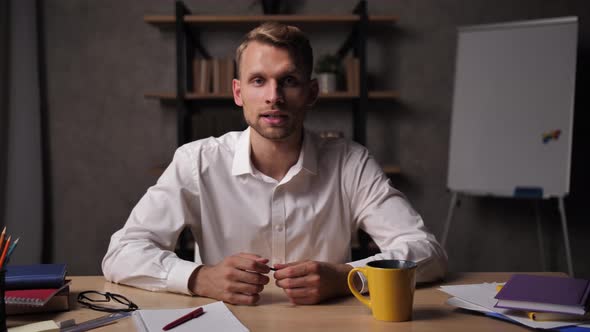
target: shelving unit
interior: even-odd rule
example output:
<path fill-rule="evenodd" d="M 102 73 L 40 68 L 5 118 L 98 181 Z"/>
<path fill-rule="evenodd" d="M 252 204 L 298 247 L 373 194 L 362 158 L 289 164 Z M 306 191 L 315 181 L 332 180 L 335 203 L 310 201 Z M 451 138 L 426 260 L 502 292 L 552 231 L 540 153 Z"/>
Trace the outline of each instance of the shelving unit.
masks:
<path fill-rule="evenodd" d="M 273 21 L 296 24 L 297 23 L 356 23 L 361 21 L 361 15 L 260 15 L 240 16 L 236 15 L 232 16 L 206 15 L 185 15 L 182 20 L 186 23 L 195 25 L 198 24 L 220 24 L 237 23 L 259 23 Z M 176 20 L 175 16 L 169 15 L 147 15 L 143 17 L 145 22 L 156 26 L 165 25 L 171 26 L 175 24 Z M 368 16 L 368 21 L 372 23 L 396 23 L 398 19 L 396 16 L 379 15 L 375 16 Z"/>
<path fill-rule="evenodd" d="M 185 99 L 190 100 L 224 99 L 233 100 L 233 95 L 229 93 L 208 93 L 204 94 L 192 93 L 185 93 Z M 338 92 L 323 93 L 319 96 L 320 100 L 326 99 L 339 100 L 337 99 L 347 100 L 356 98 L 360 95 L 345 91 L 336 91 Z M 369 91 L 368 98 L 376 100 L 396 100 L 398 96 L 397 92 L 393 91 Z M 177 99 L 177 95 L 173 93 L 160 93 L 154 92 L 152 93 L 145 93 L 144 97 L 149 98 L 173 101 Z"/>
<path fill-rule="evenodd" d="M 231 93 L 195 93 L 192 75 L 193 60 L 197 51 L 205 59 L 211 59 L 210 55 L 199 39 L 198 34 L 200 28 L 213 25 L 231 25 L 246 31 L 256 24 L 268 21 L 275 21 L 292 24 L 338 24 L 350 27 L 350 33 L 336 53 L 342 60 L 350 51 L 359 60 L 358 93 L 346 91 L 336 92 L 320 95 L 320 101 L 338 102 L 343 101 L 352 104 L 353 138 L 358 143 L 366 145 L 367 112 L 369 101 L 376 100 L 388 100 L 395 101 L 398 97 L 398 92 L 389 90 L 367 91 L 367 58 L 366 39 L 369 24 L 397 24 L 398 18 L 394 15 L 368 15 L 366 0 L 361 0 L 350 15 L 257 15 L 245 16 L 193 15 L 181 1 L 175 2 L 175 15 L 145 15 L 143 21 L 160 29 L 174 30 L 176 45 L 176 91 L 161 91 L 145 93 L 145 97 L 157 99 L 163 102 L 175 102 L 177 110 L 177 142 L 179 146 L 192 140 L 192 115 L 198 111 L 200 105 L 209 102 L 229 102 L 233 100 Z M 353 257 L 365 257 L 375 253 L 376 247 L 367 234 L 361 231 L 358 235 L 359 247 L 353 250 Z M 192 242 L 189 235 L 184 232 L 180 240 L 180 248 L 176 248 L 180 256 L 186 259 L 193 259 L 190 255 Z M 396 175 L 401 173 L 400 167 L 392 165 L 382 167 L 384 172 L 390 175 Z M 159 171 L 154 169 L 154 174 Z"/>
<path fill-rule="evenodd" d="M 366 1 L 361 0 L 351 15 L 251 15 L 247 16 L 233 15 L 193 15 L 180 0 L 175 3 L 175 15 L 144 15 L 144 21 L 158 28 L 165 29 L 174 28 L 176 39 L 176 92 L 163 91 L 145 93 L 145 98 L 154 98 L 166 102 L 175 102 L 177 107 L 177 123 L 178 131 L 177 142 L 179 146 L 192 140 L 192 127 L 191 116 L 198 111 L 199 107 L 195 102 L 233 100 L 233 96 L 229 93 L 194 93 L 192 78 L 188 73 L 192 73 L 192 61 L 185 60 L 194 58 L 195 52 L 199 52 L 202 57 L 207 59 L 211 57 L 194 32 L 204 26 L 233 24 L 237 28 L 269 21 L 276 21 L 292 24 L 337 24 L 350 25 L 351 31 L 346 40 L 337 52 L 338 56 L 342 58 L 350 51 L 359 59 L 359 94 L 346 91 L 341 91 L 320 95 L 320 100 L 335 101 L 351 101 L 353 118 L 353 140 L 366 146 L 366 129 L 368 100 L 395 100 L 399 97 L 397 92 L 388 90 L 376 91 L 368 91 L 366 84 L 366 39 L 368 24 L 396 24 L 399 17 L 392 15 L 368 15 Z M 401 174 L 399 166 L 388 165 L 383 167 L 384 172 L 390 175 Z"/>

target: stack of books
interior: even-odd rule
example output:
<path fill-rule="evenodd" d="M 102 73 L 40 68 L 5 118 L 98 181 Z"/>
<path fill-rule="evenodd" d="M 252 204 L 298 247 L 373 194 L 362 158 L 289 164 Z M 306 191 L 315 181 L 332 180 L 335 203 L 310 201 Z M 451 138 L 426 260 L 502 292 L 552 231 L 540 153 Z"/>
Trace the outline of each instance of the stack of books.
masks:
<path fill-rule="evenodd" d="M 232 93 L 232 81 L 235 76 L 235 66 L 233 58 L 212 58 L 210 59 L 198 58 L 193 59 L 193 92 L 202 95 L 214 94 L 229 95 Z"/>
<path fill-rule="evenodd" d="M 63 311 L 69 310 L 69 289 L 70 281 L 66 279 L 66 264 L 33 264 L 31 265 L 7 265 L 6 270 L 5 283 L 6 289 L 5 293 L 6 311 L 7 316 L 8 315 Z"/>
<path fill-rule="evenodd" d="M 507 283 L 489 283 L 458 285 L 442 285 L 440 290 L 452 296 L 445 303 L 455 307 L 484 314 L 491 317 L 500 319 L 538 329 L 548 329 L 553 331 L 572 332 L 585 332 L 590 331 L 590 317 L 587 313 L 588 305 L 588 281 L 563 277 L 552 277 L 521 274 L 515 274 Z M 565 305 L 561 303 L 556 304 L 567 307 L 576 308 L 576 314 L 571 313 L 564 313 L 562 306 L 557 312 L 554 308 L 548 311 L 540 306 L 528 305 L 533 303 L 540 304 L 539 298 L 548 298 L 540 294 L 558 294 L 569 299 L 577 298 L 576 304 Z M 521 297 L 522 294 L 528 294 L 526 298 Z M 507 293 L 510 300 L 505 299 Z M 573 289 L 571 285 L 577 285 Z M 518 297 L 512 297 L 516 293 Z M 562 287 L 566 284 L 570 286 Z M 548 304 L 543 302 L 543 306 Z"/>
<path fill-rule="evenodd" d="M 512 276 L 500 290 L 494 298 L 498 300 L 495 307 L 514 310 L 524 312 L 532 319 L 537 320 L 589 320 L 588 310 L 590 303 L 590 280 L 561 277 L 545 276 L 521 274 L 517 274 Z"/>

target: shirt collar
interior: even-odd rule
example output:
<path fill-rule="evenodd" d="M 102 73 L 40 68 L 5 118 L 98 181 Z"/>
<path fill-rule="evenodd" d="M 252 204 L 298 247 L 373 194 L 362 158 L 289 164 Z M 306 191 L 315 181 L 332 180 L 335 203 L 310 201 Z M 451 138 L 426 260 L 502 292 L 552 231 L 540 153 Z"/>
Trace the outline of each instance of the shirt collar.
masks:
<path fill-rule="evenodd" d="M 232 175 L 236 176 L 246 174 L 254 174 L 254 169 L 251 162 L 250 127 L 242 132 L 238 139 L 235 150 L 232 166 Z M 297 164 L 302 165 L 303 169 L 312 174 L 317 174 L 317 156 L 316 137 L 312 132 L 305 130 L 302 148 Z"/>
<path fill-rule="evenodd" d="M 242 132 L 238 139 L 235 149 L 232 167 L 232 175 L 236 176 L 246 174 L 253 174 L 253 168 L 251 163 L 250 154 L 250 127 Z"/>
<path fill-rule="evenodd" d="M 318 159 L 317 152 L 317 137 L 311 131 L 305 130 L 304 132 L 304 136 L 302 150 L 300 154 L 300 158 L 303 158 L 302 164 L 303 164 L 302 168 L 314 175 L 318 174 L 317 173 L 317 163 L 318 165 L 317 157 Z"/>

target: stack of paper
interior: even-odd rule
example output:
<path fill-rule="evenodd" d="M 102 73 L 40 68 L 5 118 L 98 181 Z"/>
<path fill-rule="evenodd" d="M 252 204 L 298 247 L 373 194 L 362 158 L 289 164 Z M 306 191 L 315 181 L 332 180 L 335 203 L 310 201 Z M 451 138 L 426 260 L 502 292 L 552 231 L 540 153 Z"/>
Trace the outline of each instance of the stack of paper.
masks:
<path fill-rule="evenodd" d="M 536 321 L 532 320 L 524 313 L 512 310 L 499 308 L 495 307 L 497 301 L 495 297 L 499 283 L 482 283 L 484 284 L 453 285 L 441 286 L 440 290 L 452 296 L 447 300 L 447 304 L 457 307 L 469 310 L 477 311 L 493 317 L 504 319 L 534 328 L 545 329 L 562 329 L 563 327 L 576 326 L 576 331 L 590 331 L 590 322 L 579 321 L 575 322 L 569 321 Z"/>

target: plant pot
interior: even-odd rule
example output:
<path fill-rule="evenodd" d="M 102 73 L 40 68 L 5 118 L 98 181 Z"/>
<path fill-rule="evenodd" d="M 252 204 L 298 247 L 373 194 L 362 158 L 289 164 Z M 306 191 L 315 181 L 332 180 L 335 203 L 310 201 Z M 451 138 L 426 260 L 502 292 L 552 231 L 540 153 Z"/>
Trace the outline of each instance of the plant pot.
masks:
<path fill-rule="evenodd" d="M 318 73 L 317 77 L 319 88 L 320 93 L 328 93 L 333 92 L 337 90 L 337 75 L 334 73 Z"/>

